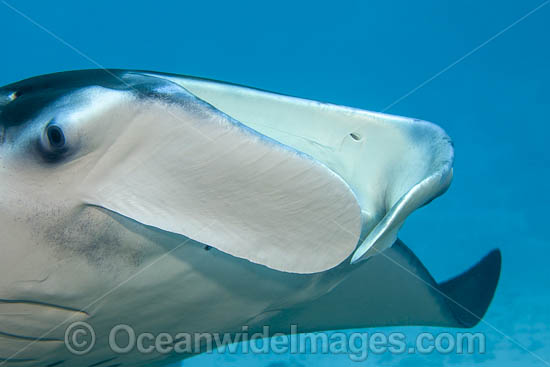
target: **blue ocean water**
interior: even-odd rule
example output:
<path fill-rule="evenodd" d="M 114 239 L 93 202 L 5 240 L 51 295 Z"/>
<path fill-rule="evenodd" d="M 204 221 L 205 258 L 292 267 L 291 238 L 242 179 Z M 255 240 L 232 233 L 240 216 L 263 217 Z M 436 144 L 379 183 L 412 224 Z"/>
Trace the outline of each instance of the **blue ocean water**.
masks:
<path fill-rule="evenodd" d="M 550 4 L 539 9 L 452 67 L 446 68 L 544 2 L 540 0 L 510 1 L 349 1 L 283 1 L 125 2 L 97 1 L 91 2 L 14 0 L 0 3 L 0 28 L 2 32 L 0 85 L 31 76 L 63 70 L 104 67 L 153 70 L 193 75 L 238 83 L 292 95 L 372 110 L 392 113 L 432 121 L 443 127 L 454 140 L 456 157 L 453 185 L 445 195 L 411 216 L 400 235 L 438 280 L 446 279 L 466 269 L 494 247 L 503 252 L 503 272 L 495 297 L 484 321 L 472 330 L 486 334 L 486 354 L 372 355 L 362 365 L 438 366 L 444 364 L 498 366 L 550 365 L 550 282 L 548 222 L 550 153 L 547 146 L 550 129 Z M 233 355 L 209 354 L 186 360 L 183 366 L 358 366 L 345 355 Z M 427 328 L 391 328 L 414 336 Z M 399 98 L 419 86 L 418 90 L 394 104 Z M 444 69 L 436 79 L 421 84 Z M 446 330 L 431 328 L 435 333 Z"/>

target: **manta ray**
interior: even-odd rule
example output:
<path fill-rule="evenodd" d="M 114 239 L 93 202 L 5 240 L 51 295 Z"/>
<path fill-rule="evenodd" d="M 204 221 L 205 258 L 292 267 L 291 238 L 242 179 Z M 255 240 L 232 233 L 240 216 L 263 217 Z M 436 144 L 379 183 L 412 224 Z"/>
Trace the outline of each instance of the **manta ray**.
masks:
<path fill-rule="evenodd" d="M 464 273 L 443 282 L 436 282 L 417 257 L 396 237 L 407 216 L 446 191 L 452 179 L 453 143 L 442 129 L 429 122 L 313 101 L 217 81 L 158 72 L 123 70 L 82 70 L 33 77 L 0 88 L 0 227 L 1 235 L 0 275 L 0 366 L 136 366 L 167 363 L 194 355 L 115 353 L 106 345 L 110 329 L 119 324 L 131 325 L 137 332 L 189 332 L 238 333 L 245 325 L 251 332 L 269 326 L 271 331 L 286 333 L 296 324 L 301 332 L 404 325 L 425 325 L 464 328 L 474 327 L 484 316 L 498 283 L 501 254 L 495 249 Z M 95 347 L 83 356 L 69 352 L 64 341 L 66 326 L 80 320 L 92 326 L 98 339 Z M 461 250 L 449 248 L 449 257 Z"/>

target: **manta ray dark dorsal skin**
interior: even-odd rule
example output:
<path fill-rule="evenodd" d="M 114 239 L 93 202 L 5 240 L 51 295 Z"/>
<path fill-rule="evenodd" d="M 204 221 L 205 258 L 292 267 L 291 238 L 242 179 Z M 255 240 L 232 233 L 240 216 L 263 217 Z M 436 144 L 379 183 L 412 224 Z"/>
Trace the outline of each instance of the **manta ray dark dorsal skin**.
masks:
<path fill-rule="evenodd" d="M 268 325 L 272 333 L 288 333 L 292 324 L 302 332 L 373 326 L 418 325 L 472 327 L 483 317 L 492 298 L 500 271 L 501 256 L 497 249 L 466 272 L 446 282 L 437 283 L 412 252 L 396 237 L 408 214 L 446 191 L 452 177 L 453 152 L 449 137 L 438 127 L 426 122 L 289 97 L 236 85 L 170 74 L 121 70 L 87 70 L 46 75 L 0 87 L 0 225 L 4 246 L 0 260 L 0 361 L 19 366 L 54 365 L 85 366 L 107 361 L 112 364 L 143 365 L 154 359 L 160 364 L 192 355 L 143 354 L 136 350 L 118 355 L 108 346 L 109 332 L 118 324 L 130 325 L 138 333 L 239 333 L 245 325 L 252 333 Z M 72 354 L 64 343 L 65 331 L 74 320 L 88 323 L 96 332 L 96 346 L 83 355 Z"/>

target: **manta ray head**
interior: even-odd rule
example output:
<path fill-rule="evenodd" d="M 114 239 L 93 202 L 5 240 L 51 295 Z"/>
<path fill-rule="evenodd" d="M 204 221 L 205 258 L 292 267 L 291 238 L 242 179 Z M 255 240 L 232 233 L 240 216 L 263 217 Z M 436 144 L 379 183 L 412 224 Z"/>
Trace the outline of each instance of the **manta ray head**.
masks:
<path fill-rule="evenodd" d="M 282 326 L 289 318 L 284 311 L 317 299 L 341 284 L 354 268 L 371 269 L 369 289 L 359 292 L 350 286 L 346 294 L 361 295 L 371 291 L 386 297 L 393 296 L 379 286 L 378 277 L 388 265 L 380 261 L 355 264 L 386 250 L 431 283 L 435 282 L 405 247 L 391 248 L 408 214 L 446 191 L 452 177 L 453 148 L 442 129 L 426 122 L 297 99 L 228 84 L 166 74 L 112 70 L 91 70 L 49 74 L 0 87 L 0 360 L 23 365 L 55 365 L 69 358 L 64 347 L 64 329 L 73 321 L 85 321 L 95 325 L 98 340 L 108 340 L 108 330 L 119 322 L 150 332 L 180 327 L 192 331 L 233 331 L 251 320 L 276 320 Z M 322 308 L 310 318 L 306 312 L 300 317 L 311 322 L 308 331 L 356 325 L 353 319 L 329 323 Z M 457 325 L 451 311 L 437 312 L 444 301 L 421 288 L 434 302 L 432 324 Z M 408 309 L 397 318 L 385 314 L 381 305 L 380 318 L 366 319 L 365 325 L 380 325 L 409 319 Z M 89 366 L 115 359 L 104 345 L 85 358 Z M 326 303 L 335 308 L 339 302 L 329 299 Z M 479 308 L 485 310 L 490 300 L 485 300 Z"/>
<path fill-rule="evenodd" d="M 4 276 L 0 282 L 47 279 L 49 271 L 71 263 L 103 270 L 137 267 L 148 254 L 142 239 L 134 238 L 130 241 L 124 239 L 137 231 L 129 222 L 122 225 L 116 214 L 87 203 L 81 190 L 94 166 L 98 164 L 101 152 L 107 150 L 114 139 L 124 128 L 125 121 L 133 116 L 124 109 L 145 91 L 143 80 L 100 72 L 79 72 L 34 78 L 0 88 L 0 164 L 3 192 L 0 199 L 0 211 L 3 240 L 2 268 L 9 268 L 14 279 Z M 149 84 L 151 94 L 157 86 Z"/>

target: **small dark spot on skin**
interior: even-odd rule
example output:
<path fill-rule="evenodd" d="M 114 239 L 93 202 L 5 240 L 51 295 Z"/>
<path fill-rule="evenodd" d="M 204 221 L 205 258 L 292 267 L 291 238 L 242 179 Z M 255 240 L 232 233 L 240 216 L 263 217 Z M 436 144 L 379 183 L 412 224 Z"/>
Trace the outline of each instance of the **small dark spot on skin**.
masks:
<path fill-rule="evenodd" d="M 356 141 L 360 141 L 362 138 L 362 136 L 358 133 L 351 133 L 350 135 L 352 139 Z"/>

